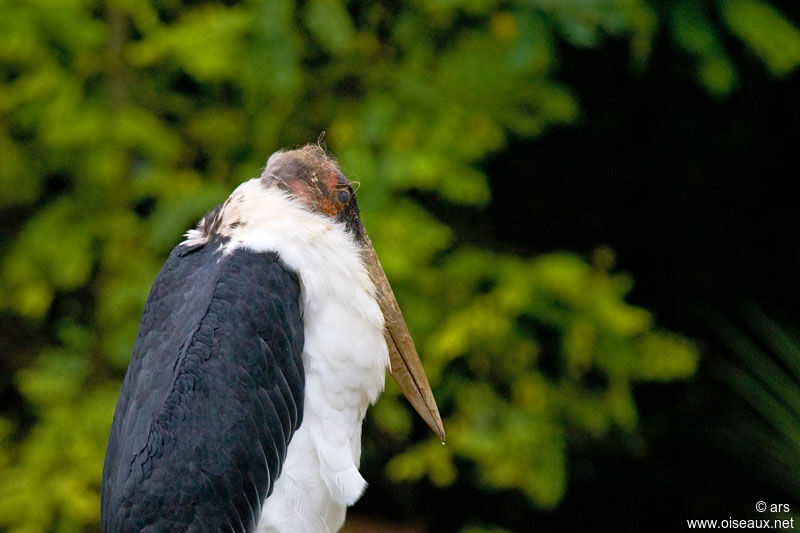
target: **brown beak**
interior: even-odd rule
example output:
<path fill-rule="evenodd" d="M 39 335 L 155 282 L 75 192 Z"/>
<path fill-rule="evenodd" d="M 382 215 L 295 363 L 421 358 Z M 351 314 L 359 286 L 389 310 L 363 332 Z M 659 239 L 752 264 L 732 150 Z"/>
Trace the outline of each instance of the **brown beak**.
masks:
<path fill-rule="evenodd" d="M 445 430 L 432 392 L 415 347 L 397 302 L 370 240 L 362 226 L 364 245 L 364 257 L 370 276 L 377 290 L 378 300 L 386 321 L 385 337 L 389 351 L 391 368 L 390 373 L 405 396 L 422 418 L 444 443 L 445 439 Z"/>

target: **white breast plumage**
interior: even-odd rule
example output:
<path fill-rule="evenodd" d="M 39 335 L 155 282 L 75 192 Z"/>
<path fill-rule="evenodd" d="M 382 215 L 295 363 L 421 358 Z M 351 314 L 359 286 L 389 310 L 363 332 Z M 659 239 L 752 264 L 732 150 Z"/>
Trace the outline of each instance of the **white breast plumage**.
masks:
<path fill-rule="evenodd" d="M 257 532 L 304 532 L 337 531 L 344 521 L 346 506 L 354 504 L 367 484 L 358 471 L 362 422 L 368 406 L 375 401 L 382 390 L 389 359 L 383 332 L 384 318 L 375 297 L 375 288 L 362 261 L 361 250 L 341 225 L 305 209 L 279 189 L 260 187 L 257 180 L 250 180 L 234 192 L 220 213 L 220 233 L 230 237 L 226 249 L 243 247 L 256 251 L 276 251 L 284 263 L 298 274 L 301 282 L 304 319 L 304 342 L 303 359 L 306 380 L 303 421 L 289 445 L 282 472 L 263 508 Z"/>

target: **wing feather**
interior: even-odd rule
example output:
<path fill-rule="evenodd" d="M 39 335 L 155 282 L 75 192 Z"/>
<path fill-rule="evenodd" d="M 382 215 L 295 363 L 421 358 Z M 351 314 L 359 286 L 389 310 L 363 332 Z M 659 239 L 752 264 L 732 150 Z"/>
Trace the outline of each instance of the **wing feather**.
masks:
<path fill-rule="evenodd" d="M 215 530 L 251 531 L 257 523 L 261 509 L 281 470 L 292 435 L 301 423 L 304 385 L 302 360 L 303 334 L 298 277 L 281 263 L 277 254 L 237 250 L 225 256 L 220 252 L 222 238 L 216 237 L 202 246 L 175 248 L 152 286 L 115 413 L 104 467 L 101 505 L 104 528 L 108 531 Z"/>

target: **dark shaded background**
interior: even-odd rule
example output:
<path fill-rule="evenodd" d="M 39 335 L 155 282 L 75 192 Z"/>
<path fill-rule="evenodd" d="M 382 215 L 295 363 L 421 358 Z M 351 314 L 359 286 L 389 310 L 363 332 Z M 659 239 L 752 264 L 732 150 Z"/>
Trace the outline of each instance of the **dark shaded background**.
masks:
<path fill-rule="evenodd" d="M 559 248 L 590 255 L 599 243 L 616 250 L 618 268 L 635 273 L 636 284 L 629 300 L 653 311 L 661 325 L 689 334 L 705 348 L 697 377 L 691 384 L 645 385 L 636 389 L 643 427 L 641 448 L 624 451 L 592 442 L 570 454 L 570 485 L 565 498 L 555 511 L 513 516 L 523 505 L 519 494 L 499 492 L 491 503 L 463 501 L 464 491 L 434 491 L 407 503 L 406 513 L 439 518 L 434 531 L 454 530 L 443 509 L 494 508 L 484 520 L 523 530 L 551 531 L 572 528 L 599 531 L 684 530 L 686 519 L 764 518 L 754 511 L 756 501 L 794 504 L 797 500 L 742 457 L 729 454 L 720 433 L 747 407 L 729 392 L 717 373 L 718 363 L 732 358 L 710 316 L 741 323 L 750 305 L 762 307 L 791 330 L 800 316 L 800 218 L 797 193 L 800 120 L 800 74 L 777 81 L 739 46 L 732 45 L 741 76 L 739 90 L 725 99 L 714 98 L 694 81 L 691 61 L 663 37 L 658 40 L 648 69 L 638 73 L 631 69 L 623 43 L 609 43 L 600 50 L 582 50 L 562 45 L 560 79 L 577 88 L 584 114 L 575 126 L 552 129 L 537 140 L 516 140 L 482 165 L 491 179 L 492 203 L 486 211 L 456 210 L 420 193 L 419 198 L 467 241 L 527 256 Z M 389 496 L 372 487 L 357 507 L 375 513 Z"/>

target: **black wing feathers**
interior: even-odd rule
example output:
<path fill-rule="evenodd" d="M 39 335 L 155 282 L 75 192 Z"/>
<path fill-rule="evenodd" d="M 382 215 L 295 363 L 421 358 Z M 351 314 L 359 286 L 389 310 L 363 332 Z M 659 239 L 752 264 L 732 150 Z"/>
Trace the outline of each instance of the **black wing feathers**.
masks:
<path fill-rule="evenodd" d="M 179 245 L 171 254 L 152 287 L 140 324 L 139 333 L 115 414 L 103 474 L 102 501 L 103 524 L 107 531 L 137 531 L 146 530 L 251 531 L 256 525 L 264 500 L 271 492 L 285 458 L 287 446 L 302 417 L 304 381 L 302 362 L 303 332 L 298 277 L 283 266 L 275 253 L 256 253 L 240 250 L 224 257 L 219 250 L 223 240 L 215 238 L 204 246 L 188 249 Z"/>

